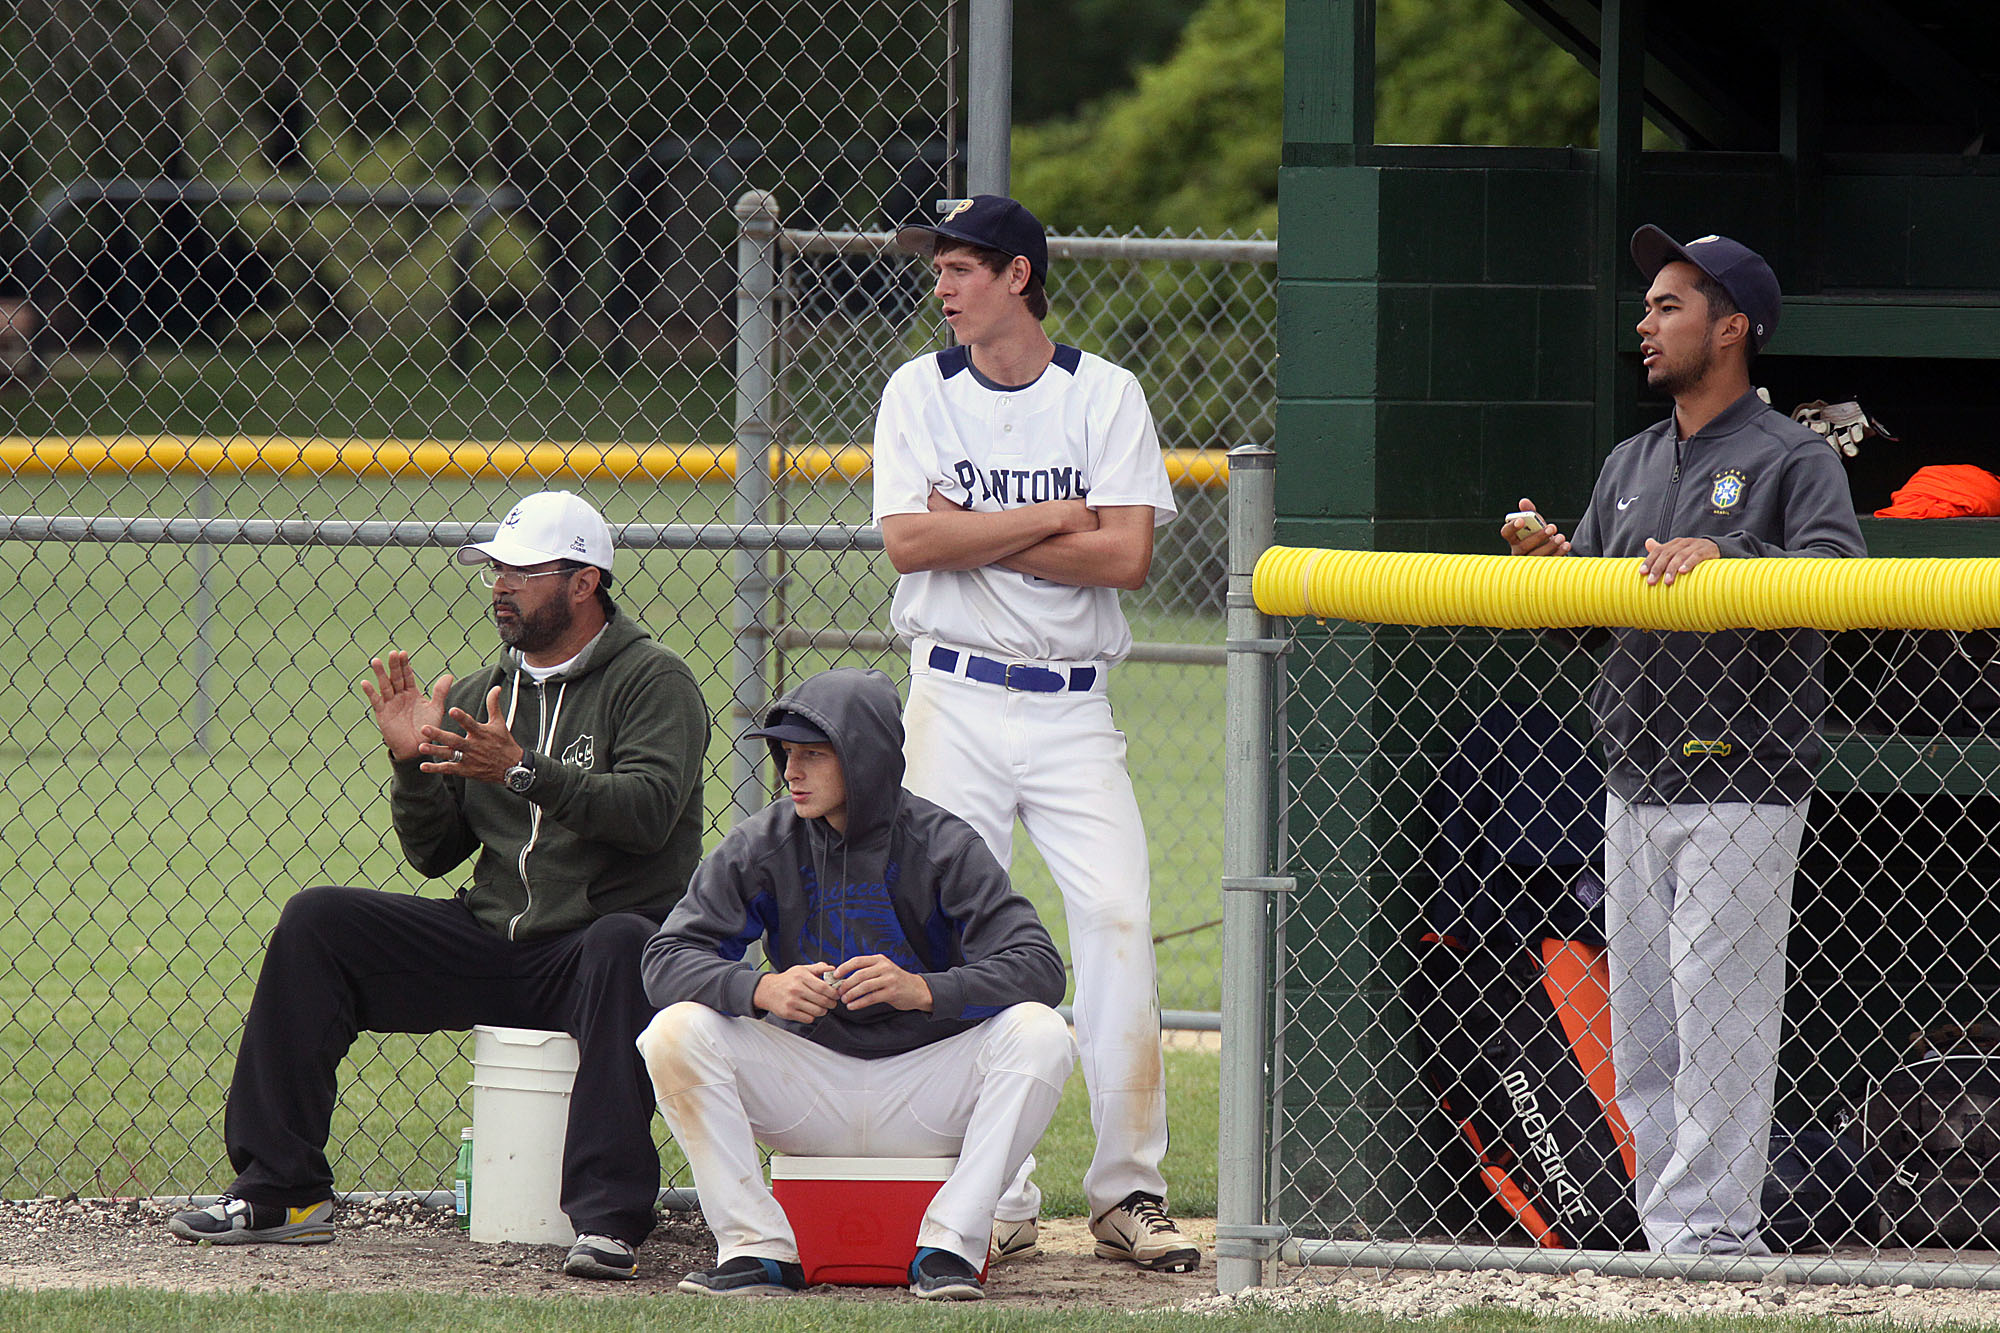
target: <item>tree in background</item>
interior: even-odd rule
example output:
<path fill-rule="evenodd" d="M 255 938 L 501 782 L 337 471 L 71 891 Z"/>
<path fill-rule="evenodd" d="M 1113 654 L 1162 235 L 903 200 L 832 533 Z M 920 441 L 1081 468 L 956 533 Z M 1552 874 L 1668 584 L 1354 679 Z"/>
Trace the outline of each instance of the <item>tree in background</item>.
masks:
<path fill-rule="evenodd" d="M 1170 56 L 1184 28 L 1203 0 L 1015 0 L 1013 110 L 1017 123 L 1030 124 L 1061 117 L 1073 117 L 1099 99 L 1131 88 L 1139 71 Z"/>
<path fill-rule="evenodd" d="M 1377 19 L 1376 143 L 1590 147 L 1596 143 L 1597 81 L 1593 75 L 1504 0 L 1382 0 Z"/>
<path fill-rule="evenodd" d="M 1018 128 L 1014 148 L 1014 190 L 1057 230 L 1276 230 L 1277 167 L 1282 136 L 1284 0 L 1205 0 L 1168 59 L 1140 71 L 1134 86 L 1064 118 Z M 1532 145 L 1595 144 L 1596 78 L 1503 0 L 1380 0 L 1377 13 L 1377 143 Z"/>
<path fill-rule="evenodd" d="M 1275 230 L 1283 75 L 1283 0 L 1208 0 L 1189 22 L 1171 58 L 1141 71 L 1134 89 L 1102 100 L 1074 118 L 1019 128 L 1014 141 L 1014 191 L 1050 226 L 1061 231 L 1094 231 L 1107 227 L 1148 230 Z"/>

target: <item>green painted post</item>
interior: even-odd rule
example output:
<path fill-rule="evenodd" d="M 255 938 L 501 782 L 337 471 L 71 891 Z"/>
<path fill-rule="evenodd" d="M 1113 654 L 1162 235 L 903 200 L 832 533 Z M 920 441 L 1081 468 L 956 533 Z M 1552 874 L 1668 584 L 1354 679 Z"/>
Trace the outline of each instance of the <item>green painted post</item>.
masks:
<path fill-rule="evenodd" d="M 1599 136 L 1594 247 L 1598 257 L 1596 304 L 1598 343 L 1591 360 L 1596 367 L 1596 435 L 1603 452 L 1620 436 L 1621 369 L 1616 349 L 1632 344 L 1616 308 L 1620 278 L 1628 266 L 1627 243 L 1635 226 L 1634 207 L 1643 122 L 1646 0 L 1605 0 L 1601 18 Z"/>

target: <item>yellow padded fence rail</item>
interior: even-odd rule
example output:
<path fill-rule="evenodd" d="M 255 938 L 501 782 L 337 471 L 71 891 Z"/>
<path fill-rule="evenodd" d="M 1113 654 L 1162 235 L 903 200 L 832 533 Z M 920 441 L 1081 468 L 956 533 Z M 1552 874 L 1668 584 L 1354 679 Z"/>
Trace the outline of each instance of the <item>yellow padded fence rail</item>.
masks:
<path fill-rule="evenodd" d="M 398 479 L 437 478 L 471 481 L 565 480 L 569 481 L 723 483 L 736 474 L 735 446 L 688 444 L 625 444 L 296 439 L 279 436 L 211 436 L 29 437 L 0 437 L 0 475 L 122 475 L 171 472 L 218 476 L 275 475 L 291 477 L 349 476 Z M 794 448 L 772 464 L 773 479 L 809 482 L 863 480 L 871 474 L 872 452 L 868 445 Z M 1226 454 L 1208 450 L 1164 450 L 1170 477 L 1176 486 L 1221 490 L 1227 483 Z"/>
<path fill-rule="evenodd" d="M 1334 550 L 1274 546 L 1259 559 L 1252 578 L 1256 604 L 1266 614 L 1419 626 L 1482 626 L 1498 628 L 1613 627 L 1694 631 L 1810 627 L 1825 630 L 1934 628 L 1964 630 L 2000 627 L 2000 558 L 1728 558 L 1707 560 L 1669 586 L 1646 584 L 1635 558 L 1531 557 Z"/>

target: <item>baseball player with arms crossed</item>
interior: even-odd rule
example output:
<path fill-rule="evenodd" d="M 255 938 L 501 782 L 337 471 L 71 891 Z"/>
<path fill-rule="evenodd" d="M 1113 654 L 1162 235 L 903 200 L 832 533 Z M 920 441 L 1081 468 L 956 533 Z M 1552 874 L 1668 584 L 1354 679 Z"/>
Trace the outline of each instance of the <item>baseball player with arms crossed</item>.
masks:
<path fill-rule="evenodd" d="M 982 194 L 959 202 L 934 225 L 904 227 L 898 245 L 931 258 L 937 296 L 959 344 L 903 365 L 886 385 L 874 436 L 874 515 L 899 578 L 891 611 L 894 630 L 914 643 L 905 727 L 908 787 L 968 820 L 1008 867 L 1017 816 L 1046 860 L 1063 895 L 1075 968 L 1075 1018 L 1097 1147 L 1084 1180 L 1098 1255 L 1165 1271 L 1194 1271 L 1201 1257 L 1168 1216 L 1161 1165 L 1168 1142 L 1145 832 L 1106 692 L 1108 671 L 1132 646 L 1116 590 L 1141 586 L 1150 568 L 1155 532 L 1176 510 L 1144 392 L 1129 372 L 1045 335 L 1047 248 L 1040 222 L 1014 199 Z M 1040 1192 L 1028 1178 L 1031 1160 L 996 1211 L 993 1257 L 1000 1261 L 1034 1252 Z"/>
<path fill-rule="evenodd" d="M 910 1269 L 911 1292 L 925 1299 L 978 1299 L 996 1202 L 1047 1127 L 1076 1059 L 1068 1028 L 1052 1008 L 1065 991 L 1061 959 L 1030 902 L 1014 892 L 986 844 L 966 822 L 905 790 L 896 689 L 885 674 L 848 668 L 813 676 L 772 707 L 758 730 L 782 765 L 789 795 L 733 829 L 697 869 L 688 893 L 644 951 L 646 993 L 664 1008 L 638 1040 L 666 1119 L 689 1161 L 704 1215 L 718 1240 L 718 1266 L 686 1277 L 680 1290 L 702 1295 L 778 1294 L 804 1285 L 795 1234 L 761 1175 L 755 1141 L 801 1155 L 958 1156 L 957 1164 L 924 1213 Z M 745 960 L 747 945 L 761 937 L 772 969 L 762 973 Z"/>

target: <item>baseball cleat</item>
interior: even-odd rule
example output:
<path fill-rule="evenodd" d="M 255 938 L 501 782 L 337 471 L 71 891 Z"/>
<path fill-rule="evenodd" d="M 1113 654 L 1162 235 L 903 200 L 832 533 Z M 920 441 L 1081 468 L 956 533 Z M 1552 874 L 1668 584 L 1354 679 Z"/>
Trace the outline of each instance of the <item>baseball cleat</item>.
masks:
<path fill-rule="evenodd" d="M 178 1213 L 167 1222 L 170 1233 L 184 1240 L 218 1245 L 277 1244 L 323 1244 L 335 1239 L 331 1221 L 335 1202 L 330 1198 L 305 1207 L 257 1204 L 230 1194 L 222 1194 L 215 1204 Z"/>
<path fill-rule="evenodd" d="M 1200 1265 L 1200 1249 L 1186 1240 L 1164 1209 L 1163 1199 L 1137 1190 L 1119 1204 L 1091 1222 L 1091 1231 L 1096 1240 L 1095 1253 L 1098 1257 L 1128 1261 L 1148 1270 L 1171 1272 L 1194 1272 Z"/>

